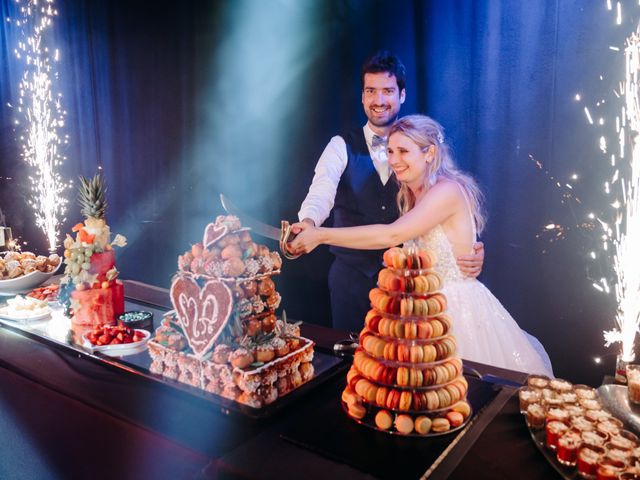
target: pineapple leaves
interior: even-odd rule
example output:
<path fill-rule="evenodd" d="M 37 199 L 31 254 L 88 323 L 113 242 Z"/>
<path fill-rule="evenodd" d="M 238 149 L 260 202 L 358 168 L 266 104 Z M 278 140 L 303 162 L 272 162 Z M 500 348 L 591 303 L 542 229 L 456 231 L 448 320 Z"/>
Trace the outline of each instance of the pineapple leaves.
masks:
<path fill-rule="evenodd" d="M 93 178 L 89 179 L 83 176 L 79 177 L 80 183 L 78 196 L 78 200 L 81 207 L 81 213 L 87 218 L 95 218 L 102 219 L 104 218 L 107 206 L 105 195 L 106 195 L 106 188 L 102 176 L 99 172 Z"/>

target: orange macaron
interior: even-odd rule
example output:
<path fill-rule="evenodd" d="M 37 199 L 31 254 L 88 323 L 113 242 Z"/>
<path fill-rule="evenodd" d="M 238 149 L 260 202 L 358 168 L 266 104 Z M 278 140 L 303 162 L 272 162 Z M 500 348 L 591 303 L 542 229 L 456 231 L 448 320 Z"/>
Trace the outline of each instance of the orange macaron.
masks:
<path fill-rule="evenodd" d="M 394 424 L 397 431 L 402 434 L 410 434 L 414 429 L 414 424 L 413 420 L 410 416 L 405 414 L 401 414 L 396 417 Z"/>
<path fill-rule="evenodd" d="M 380 410 L 375 417 L 375 422 L 377 427 L 382 430 L 388 430 L 392 426 L 393 422 L 393 417 L 390 412 L 384 410 Z"/>
<path fill-rule="evenodd" d="M 432 421 L 429 417 L 425 416 L 420 416 L 415 419 L 414 426 L 416 432 L 422 435 L 426 435 L 430 432 L 432 425 Z"/>
<path fill-rule="evenodd" d="M 449 420 L 446 418 L 437 418 L 432 421 L 431 430 L 435 433 L 441 433 L 450 430 L 451 426 Z"/>

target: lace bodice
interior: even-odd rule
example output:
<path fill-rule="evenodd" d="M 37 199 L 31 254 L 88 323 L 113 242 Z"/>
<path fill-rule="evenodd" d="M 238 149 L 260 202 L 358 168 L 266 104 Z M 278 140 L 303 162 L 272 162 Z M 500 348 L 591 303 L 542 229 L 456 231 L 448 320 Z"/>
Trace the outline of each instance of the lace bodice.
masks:
<path fill-rule="evenodd" d="M 413 243 L 418 248 L 425 248 L 432 251 L 436 254 L 437 258 L 434 268 L 443 278 L 445 285 L 452 281 L 474 280 L 463 275 L 458 267 L 452 246 L 441 224 L 439 224 L 422 237 L 405 244 L 409 246 Z M 476 242 L 476 234 L 475 221 L 469 203 L 467 195 L 460 185 L 459 186 L 464 197 L 467 211 L 472 230 L 472 241 Z"/>
<path fill-rule="evenodd" d="M 455 256 L 450 243 L 441 225 L 438 225 L 425 235 L 416 240 L 404 244 L 409 247 L 413 244 L 419 249 L 427 249 L 432 251 L 437 255 L 437 260 L 434 268 L 442 277 L 445 282 L 445 284 L 452 281 L 465 280 L 466 278 L 460 271 L 457 265 Z"/>

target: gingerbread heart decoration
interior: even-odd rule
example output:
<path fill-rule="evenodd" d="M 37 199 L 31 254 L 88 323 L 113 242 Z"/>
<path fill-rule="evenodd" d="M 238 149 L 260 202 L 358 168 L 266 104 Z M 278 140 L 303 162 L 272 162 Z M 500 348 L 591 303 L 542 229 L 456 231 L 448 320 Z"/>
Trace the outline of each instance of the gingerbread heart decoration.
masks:
<path fill-rule="evenodd" d="M 233 297 L 231 291 L 224 283 L 217 280 L 210 280 L 201 288 L 191 277 L 179 277 L 172 283 L 170 294 L 173 305 L 188 342 L 196 357 L 200 358 L 209 351 L 224 328 L 231 314 Z"/>
<path fill-rule="evenodd" d="M 214 223 L 210 223 L 206 226 L 203 238 L 203 244 L 205 248 L 207 248 L 228 233 L 228 229 L 226 225 L 215 225 Z"/>

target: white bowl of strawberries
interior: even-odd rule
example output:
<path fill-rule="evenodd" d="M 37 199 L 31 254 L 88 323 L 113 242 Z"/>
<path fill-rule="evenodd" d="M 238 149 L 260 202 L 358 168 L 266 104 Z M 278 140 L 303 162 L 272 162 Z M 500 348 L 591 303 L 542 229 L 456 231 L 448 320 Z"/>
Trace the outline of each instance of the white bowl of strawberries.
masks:
<path fill-rule="evenodd" d="M 93 352 L 100 352 L 109 356 L 122 356 L 136 354 L 145 350 L 151 335 L 149 331 L 140 329 L 134 329 L 121 325 L 99 325 L 83 336 L 84 343 L 84 347 Z"/>

